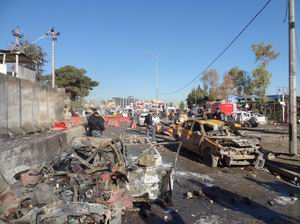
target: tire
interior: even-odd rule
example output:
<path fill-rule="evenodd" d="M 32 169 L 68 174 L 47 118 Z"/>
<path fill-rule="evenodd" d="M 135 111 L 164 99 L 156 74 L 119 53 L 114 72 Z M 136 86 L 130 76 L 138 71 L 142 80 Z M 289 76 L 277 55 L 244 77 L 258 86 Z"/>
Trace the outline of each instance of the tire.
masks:
<path fill-rule="evenodd" d="M 203 152 L 203 158 L 205 165 L 210 166 L 208 167 L 213 167 L 213 168 L 218 166 L 219 158 L 220 157 L 218 157 L 214 155 L 213 156 L 213 151 L 209 148 L 205 148 Z"/>

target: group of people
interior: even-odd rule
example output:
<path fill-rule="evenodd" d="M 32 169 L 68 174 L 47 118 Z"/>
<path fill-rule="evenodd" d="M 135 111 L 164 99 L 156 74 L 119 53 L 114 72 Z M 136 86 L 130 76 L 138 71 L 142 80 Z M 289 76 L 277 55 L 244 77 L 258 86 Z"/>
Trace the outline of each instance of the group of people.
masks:
<path fill-rule="evenodd" d="M 105 125 L 104 124 L 105 122 L 103 117 L 99 115 L 100 114 L 96 111 L 95 111 L 88 117 L 86 129 L 87 133 L 88 136 L 99 137 L 101 137 L 105 129 Z M 148 115 L 145 117 L 145 121 L 144 121 L 147 131 L 146 130 L 147 136 L 147 138 L 152 138 L 152 142 L 154 142 L 156 141 L 155 134 L 156 130 L 155 125 L 153 118 L 153 110 L 150 110 Z"/>
<path fill-rule="evenodd" d="M 98 137 L 102 136 L 103 133 L 105 129 L 105 125 L 104 124 L 105 122 L 103 117 L 99 115 L 98 111 L 94 111 L 90 116 L 89 114 L 87 125 L 87 134 L 90 136 Z M 148 114 L 145 118 L 144 125 L 145 123 L 146 129 L 147 138 L 151 137 L 153 142 L 157 141 L 156 140 L 156 127 L 153 118 L 153 110 L 150 110 Z M 214 119 L 223 120 L 225 119 L 225 115 L 221 112 L 219 108 L 217 108 L 215 112 L 216 113 L 209 113 L 203 110 L 198 112 L 198 116 L 201 116 L 202 119 Z M 175 116 L 175 122 L 180 122 L 180 118 L 182 117 L 182 113 L 178 110 L 177 109 Z M 189 114 L 185 113 L 187 120 L 187 116 L 192 114 Z"/>

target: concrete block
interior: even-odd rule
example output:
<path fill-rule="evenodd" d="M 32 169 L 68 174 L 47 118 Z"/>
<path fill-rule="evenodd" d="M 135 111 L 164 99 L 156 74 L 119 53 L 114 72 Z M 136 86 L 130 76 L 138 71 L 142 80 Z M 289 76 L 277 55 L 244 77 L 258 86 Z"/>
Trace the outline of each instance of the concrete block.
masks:
<path fill-rule="evenodd" d="M 60 132 L 59 134 L 55 135 L 52 137 L 47 139 L 47 143 L 46 141 L 47 147 L 47 153 L 50 153 L 51 155 L 59 152 L 64 149 L 67 145 L 67 136 L 65 132 Z"/>
<path fill-rule="evenodd" d="M 7 103 L 6 84 L 6 75 L 0 73 L 0 137 L 5 137 L 9 136 L 8 127 L 8 118 Z"/>
<path fill-rule="evenodd" d="M 33 90 L 34 84 L 28 80 L 20 79 L 21 101 L 20 99 L 21 111 L 21 127 L 25 132 L 26 133 L 32 133 L 36 130 L 35 129 L 33 125 Z"/>
<path fill-rule="evenodd" d="M 48 97 L 47 88 L 45 87 L 41 87 L 39 93 L 39 117 L 40 125 L 43 130 L 48 129 L 51 127 L 51 123 L 49 122 L 48 105 Z"/>
<path fill-rule="evenodd" d="M 57 90 L 52 88 L 47 88 L 48 107 L 49 119 L 49 120 L 51 123 L 52 124 L 56 121 L 55 112 L 56 105 L 55 105 L 57 101 Z"/>
<path fill-rule="evenodd" d="M 56 121 L 61 121 L 65 120 L 64 107 L 64 98 L 58 91 L 56 94 L 55 110 L 54 113 L 55 113 L 55 117 Z"/>
<path fill-rule="evenodd" d="M 20 79 L 14 78 L 16 77 L 7 76 L 6 79 L 7 83 L 6 87 L 7 99 L 7 106 L 8 114 L 7 118 L 8 122 L 8 130 L 11 136 L 12 135 L 17 135 L 24 134 L 23 130 L 21 128 L 21 117 L 20 96 Z"/>
<path fill-rule="evenodd" d="M 13 177 L 17 173 L 28 169 L 32 167 L 32 166 L 41 165 L 45 162 L 52 160 L 56 155 L 67 147 L 67 136 L 66 132 L 51 132 L 49 133 L 40 133 L 35 135 L 31 135 L 29 139 L 25 139 L 20 141 L 15 139 L 11 139 L 7 144 L 8 148 L 4 148 L 0 150 L 0 158 L 6 158 L 5 160 L 0 162 L 0 172 L 9 183 L 13 183 L 15 181 Z"/>
<path fill-rule="evenodd" d="M 67 142 L 69 145 L 72 140 L 74 138 L 82 136 L 85 134 L 85 130 L 83 126 L 81 125 L 77 125 L 79 126 L 70 127 L 72 128 L 68 129 L 65 131 L 67 135 Z"/>
<path fill-rule="evenodd" d="M 33 102 L 32 106 L 33 118 L 33 125 L 35 129 L 36 132 L 41 131 L 41 123 L 39 115 L 39 99 L 40 91 L 40 87 L 36 85 L 33 85 Z"/>

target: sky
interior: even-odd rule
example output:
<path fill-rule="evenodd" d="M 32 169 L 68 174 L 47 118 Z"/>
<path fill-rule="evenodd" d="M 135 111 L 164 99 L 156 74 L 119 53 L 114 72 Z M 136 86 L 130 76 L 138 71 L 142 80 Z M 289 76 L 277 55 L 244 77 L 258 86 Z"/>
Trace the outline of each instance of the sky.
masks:
<path fill-rule="evenodd" d="M 175 90 L 181 87 L 198 75 L 250 20 L 268 0 L 151 0 L 113 0 L 105 1 L 53 0 L 49 1 L 31 0 L 24 1 L 10 0 L 2 0 L 0 10 L 0 48 L 5 49 L 14 39 L 10 32 L 18 25 L 24 34 L 24 38 L 30 41 L 34 41 L 54 26 L 60 33 L 56 47 L 56 67 L 71 65 L 85 69 L 90 77 L 100 83 L 90 94 L 89 99 L 109 99 L 115 96 L 125 97 L 132 96 L 141 99 L 155 98 L 156 91 L 155 58 L 145 54 L 146 50 L 158 56 L 159 88 L 159 98 L 168 101 L 178 102 L 185 99 L 188 93 L 192 88 L 201 83 L 199 80 L 178 93 L 171 95 L 163 94 Z M 281 53 L 277 60 L 271 62 L 269 68 L 272 74 L 271 84 L 268 89 L 267 94 L 278 94 L 278 87 L 288 87 L 288 24 L 284 20 L 286 13 L 286 0 L 273 0 L 262 13 L 250 26 L 234 44 L 212 67 L 218 71 L 221 78 L 230 68 L 237 66 L 250 73 L 256 66 L 254 54 L 251 49 L 251 44 L 260 42 L 271 43 L 274 49 Z M 50 73 L 51 59 L 51 40 L 46 38 L 37 42 L 47 54 L 48 62 L 45 66 L 45 73 Z M 296 35 L 300 36 L 299 23 L 300 1 L 296 1 Z M 300 82 L 298 77 L 297 84 L 298 88 L 297 92 L 300 96 Z M 300 67 L 299 59 L 296 66 Z"/>

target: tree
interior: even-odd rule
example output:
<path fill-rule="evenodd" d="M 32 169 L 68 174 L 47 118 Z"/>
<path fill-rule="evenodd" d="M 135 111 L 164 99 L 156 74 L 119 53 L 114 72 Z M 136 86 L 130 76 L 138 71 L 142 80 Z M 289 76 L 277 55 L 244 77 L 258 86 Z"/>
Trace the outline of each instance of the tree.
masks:
<path fill-rule="evenodd" d="M 233 94 L 235 94 L 239 96 L 246 95 L 252 95 L 254 90 L 254 84 L 251 76 L 249 75 L 243 70 L 237 67 L 234 67 L 230 69 L 227 74 L 230 76 L 231 76 L 233 83 Z"/>
<path fill-rule="evenodd" d="M 258 62 L 258 67 L 254 69 L 252 73 L 254 78 L 254 82 L 256 90 L 256 92 L 261 98 L 262 103 L 266 103 L 267 99 L 266 94 L 266 90 L 268 86 L 270 83 L 271 75 L 272 75 L 268 70 L 268 66 L 270 61 L 275 60 L 279 55 L 279 53 L 274 51 L 272 45 L 270 44 L 265 44 L 262 42 L 258 44 L 253 44 L 251 47 L 254 53 L 256 58 L 256 62 Z"/>
<path fill-rule="evenodd" d="M 224 99 L 225 99 L 230 95 L 234 93 L 234 83 L 233 79 L 231 75 L 227 73 L 228 74 L 225 74 L 223 78 L 223 82 L 220 87 L 219 90 L 220 88 L 219 94 L 219 98 Z"/>
<path fill-rule="evenodd" d="M 183 111 L 185 109 L 185 105 L 183 101 L 181 101 L 179 105 L 180 110 Z"/>
<path fill-rule="evenodd" d="M 228 75 L 231 76 L 234 86 L 234 91 L 236 95 L 240 96 L 242 95 L 244 91 L 245 81 L 245 75 L 246 77 L 245 71 L 244 71 L 237 67 L 234 67 L 229 70 Z"/>
<path fill-rule="evenodd" d="M 252 78 L 250 75 L 247 75 L 245 78 L 244 91 L 244 95 L 253 95 L 254 93 L 254 88 L 255 88 L 253 79 Z"/>
<path fill-rule="evenodd" d="M 14 50 L 17 50 L 23 53 L 27 56 L 35 61 L 36 61 L 37 65 L 37 80 L 39 80 L 42 74 L 43 69 L 42 69 L 44 65 L 47 61 L 46 59 L 46 55 L 47 55 L 39 45 L 30 43 L 29 41 L 25 40 L 26 41 L 21 40 L 20 42 L 20 46 L 16 49 Z M 30 69 L 35 70 L 36 68 L 35 69 L 32 65 L 28 65 L 28 64 L 24 66 Z"/>
<path fill-rule="evenodd" d="M 58 87 L 60 87 L 65 88 L 66 92 L 73 101 L 78 99 L 82 97 L 88 96 L 89 92 L 95 87 L 99 85 L 100 84 L 96 81 L 95 81 L 88 77 L 85 70 L 81 68 L 77 68 L 74 66 L 67 65 L 55 70 L 55 82 Z M 43 78 L 44 83 L 49 85 L 51 81 L 51 75 L 48 75 L 44 77 Z"/>
<path fill-rule="evenodd" d="M 201 81 L 203 82 L 204 88 L 208 90 L 208 97 L 210 101 L 216 100 L 219 94 L 219 89 L 218 91 L 219 85 L 219 75 L 216 69 L 210 69 L 203 73 L 201 77 Z"/>
<path fill-rule="evenodd" d="M 193 88 L 189 94 L 188 93 L 187 100 L 186 98 L 188 108 L 191 109 L 193 108 L 193 105 L 198 106 L 198 105 L 203 106 L 205 105 L 206 101 L 208 101 L 208 95 L 207 90 L 203 89 L 199 86 L 197 88 Z"/>

